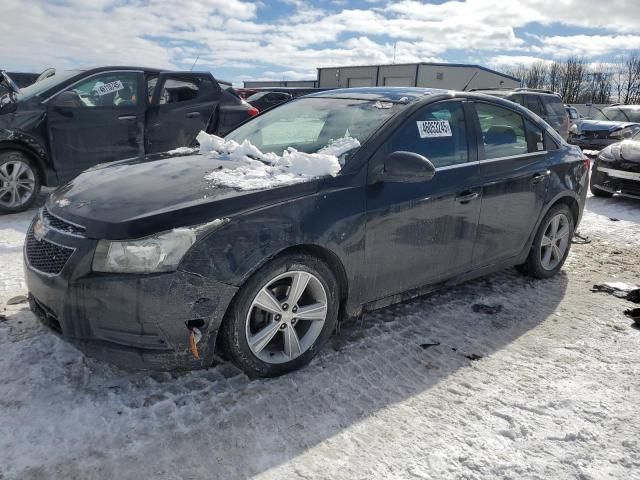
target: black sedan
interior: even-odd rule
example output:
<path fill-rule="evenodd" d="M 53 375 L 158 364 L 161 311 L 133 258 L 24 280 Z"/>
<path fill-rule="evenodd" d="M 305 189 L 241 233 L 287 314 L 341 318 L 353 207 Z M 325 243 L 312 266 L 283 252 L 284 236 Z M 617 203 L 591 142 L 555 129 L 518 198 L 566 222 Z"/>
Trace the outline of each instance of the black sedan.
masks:
<path fill-rule="evenodd" d="M 629 197 L 640 198 L 640 131 L 631 139 L 613 144 L 602 150 L 594 161 L 590 183 L 591 192 L 596 196 L 610 197 L 616 194 Z"/>
<path fill-rule="evenodd" d="M 146 368 L 207 367 L 223 354 L 252 376 L 276 376 L 305 365 L 317 354 L 339 320 L 427 293 L 437 288 L 513 266 L 537 278 L 551 277 L 562 268 L 581 217 L 588 187 L 588 165 L 578 148 L 568 145 L 551 127 L 525 109 L 509 101 L 480 94 L 413 88 L 355 88 L 318 93 L 293 100 L 240 126 L 224 138 L 200 136 L 201 152 L 178 157 L 160 155 L 93 168 L 57 190 L 34 220 L 24 241 L 25 272 L 32 311 L 52 330 L 88 354 L 126 366 Z"/>

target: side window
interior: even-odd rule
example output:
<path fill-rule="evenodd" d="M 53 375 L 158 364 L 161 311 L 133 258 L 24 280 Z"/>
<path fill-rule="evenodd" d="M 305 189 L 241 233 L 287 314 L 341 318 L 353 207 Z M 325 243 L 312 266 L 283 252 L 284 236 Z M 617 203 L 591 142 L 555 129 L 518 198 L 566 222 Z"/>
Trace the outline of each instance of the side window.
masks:
<path fill-rule="evenodd" d="M 147 77 L 147 85 L 146 92 L 147 90 L 148 103 L 150 104 L 152 100 L 156 85 L 157 85 L 158 77 L 156 76 L 149 76 L 151 77 Z"/>
<path fill-rule="evenodd" d="M 567 114 L 564 105 L 559 97 L 550 95 L 543 95 L 542 97 L 543 101 L 547 108 L 548 114 L 563 117 Z"/>
<path fill-rule="evenodd" d="M 528 95 L 526 98 L 526 103 L 525 107 L 527 108 L 541 117 L 544 117 L 546 113 L 542 104 L 538 96 Z"/>
<path fill-rule="evenodd" d="M 426 107 L 415 114 L 395 133 L 388 145 L 389 151 L 410 151 L 422 155 L 431 161 L 436 168 L 468 162 L 468 148 L 467 131 L 462 103 L 457 101 L 455 102 L 444 102 Z"/>
<path fill-rule="evenodd" d="M 174 77 L 167 77 L 164 83 L 159 99 L 159 105 L 190 101 L 197 98 L 200 89 L 198 79 L 182 79 Z"/>
<path fill-rule="evenodd" d="M 67 90 L 56 97 L 54 104 L 69 107 L 111 107 L 122 108 L 136 106 L 138 102 L 137 94 L 138 90 L 138 74 L 133 72 L 120 72 L 116 73 L 108 73 L 94 76 L 71 87 Z"/>
<path fill-rule="evenodd" d="M 508 109 L 501 107 L 484 103 L 476 103 L 475 105 L 480 125 L 485 155 L 485 159 L 490 159 L 524 154 L 528 152 L 528 144 L 525 129 L 524 119 L 521 115 Z"/>

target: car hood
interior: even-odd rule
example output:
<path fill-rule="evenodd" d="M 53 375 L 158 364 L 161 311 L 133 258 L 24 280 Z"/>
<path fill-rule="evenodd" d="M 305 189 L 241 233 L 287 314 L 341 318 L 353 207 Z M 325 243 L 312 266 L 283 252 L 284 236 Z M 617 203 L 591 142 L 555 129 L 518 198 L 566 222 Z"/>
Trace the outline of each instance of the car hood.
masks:
<path fill-rule="evenodd" d="M 106 239 L 137 238 L 178 227 L 195 225 L 313 193 L 318 190 L 323 179 L 314 179 L 296 184 L 258 190 L 239 190 L 229 187 L 214 186 L 203 177 L 213 171 L 211 159 L 204 155 L 181 156 L 160 154 L 101 165 L 86 171 L 54 192 L 47 202 L 47 209 L 55 215 L 86 228 L 86 235 L 91 238 Z"/>
<path fill-rule="evenodd" d="M 580 120 L 578 123 L 578 127 L 580 131 L 584 132 L 595 131 L 606 131 L 611 132 L 631 126 L 639 125 L 638 124 L 631 122 L 608 121 L 596 120 Z"/>
<path fill-rule="evenodd" d="M 607 147 L 601 152 L 601 156 L 609 157 L 614 161 L 619 162 L 619 161 L 632 163 L 636 164 L 640 163 L 640 141 L 634 140 L 626 140 L 614 144 Z"/>

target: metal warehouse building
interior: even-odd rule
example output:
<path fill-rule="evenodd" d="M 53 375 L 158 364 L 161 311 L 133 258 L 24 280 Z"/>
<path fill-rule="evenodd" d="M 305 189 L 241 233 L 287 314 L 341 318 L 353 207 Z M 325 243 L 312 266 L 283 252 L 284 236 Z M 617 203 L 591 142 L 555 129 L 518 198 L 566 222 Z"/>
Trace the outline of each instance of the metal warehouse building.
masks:
<path fill-rule="evenodd" d="M 294 88 L 313 88 L 317 87 L 317 80 L 283 80 L 281 81 L 243 81 L 244 88 L 287 88 L 285 87 Z"/>
<path fill-rule="evenodd" d="M 412 86 L 438 88 L 457 90 L 479 88 L 520 87 L 520 79 L 477 65 L 441 63 L 416 63 L 408 64 L 332 67 L 318 69 L 318 88 L 335 88 L 377 86 Z"/>

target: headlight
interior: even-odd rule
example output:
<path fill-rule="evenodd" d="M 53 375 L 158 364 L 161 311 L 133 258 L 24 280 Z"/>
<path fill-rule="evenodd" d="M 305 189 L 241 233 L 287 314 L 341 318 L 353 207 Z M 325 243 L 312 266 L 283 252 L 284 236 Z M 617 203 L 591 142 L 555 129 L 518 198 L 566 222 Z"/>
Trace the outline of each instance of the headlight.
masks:
<path fill-rule="evenodd" d="M 626 127 L 619 130 L 610 133 L 610 136 L 614 138 L 629 138 L 635 133 L 635 129 L 634 129 L 630 127 Z"/>
<path fill-rule="evenodd" d="M 612 148 L 617 146 L 616 145 L 612 145 L 612 146 L 607 147 L 600 152 L 597 157 L 597 159 L 603 161 L 607 162 L 611 162 L 615 160 L 615 157 L 612 151 Z"/>
<path fill-rule="evenodd" d="M 148 273 L 174 271 L 190 247 L 194 244 L 198 237 L 225 223 L 228 219 L 222 219 L 202 225 L 190 228 L 179 228 L 140 239 L 120 241 L 99 240 L 93 259 L 92 269 L 97 272 L 126 273 Z"/>

